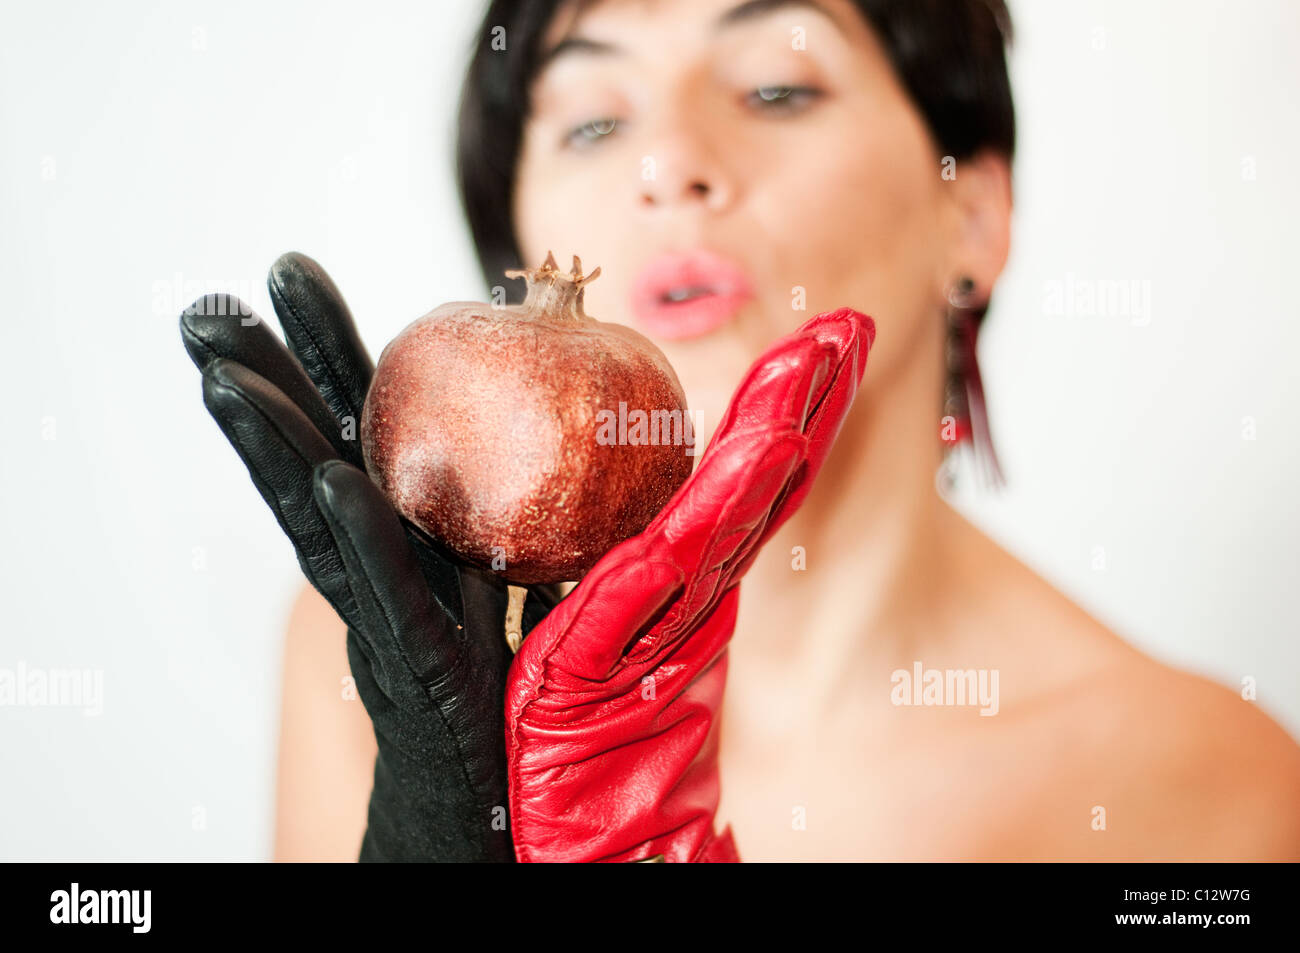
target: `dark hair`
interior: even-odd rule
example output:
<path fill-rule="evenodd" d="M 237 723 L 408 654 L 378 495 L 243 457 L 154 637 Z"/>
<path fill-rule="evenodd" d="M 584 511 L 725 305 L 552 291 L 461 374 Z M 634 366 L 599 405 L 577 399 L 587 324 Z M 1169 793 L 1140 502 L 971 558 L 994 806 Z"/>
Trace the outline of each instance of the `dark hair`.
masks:
<path fill-rule="evenodd" d="M 941 152 L 960 161 L 988 149 L 1012 159 L 1015 145 L 1015 118 L 1004 52 L 1011 38 L 1011 21 L 1004 0 L 853 0 L 882 43 L 898 76 L 925 120 Z M 492 0 L 477 35 L 459 106 L 456 170 L 461 199 L 487 286 L 500 284 L 506 268 L 522 268 L 512 214 L 515 174 L 529 102 L 529 91 L 541 60 L 540 40 L 564 0 Z M 522 288 L 507 289 L 507 297 L 513 301 Z"/>

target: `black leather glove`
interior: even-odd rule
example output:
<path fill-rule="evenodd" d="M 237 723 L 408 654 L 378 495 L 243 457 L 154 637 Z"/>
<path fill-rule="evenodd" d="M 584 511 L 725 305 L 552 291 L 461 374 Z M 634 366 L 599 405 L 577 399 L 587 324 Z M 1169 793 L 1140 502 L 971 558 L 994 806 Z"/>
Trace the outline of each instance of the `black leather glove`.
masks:
<path fill-rule="evenodd" d="M 348 654 L 358 693 L 372 721 L 379 747 L 361 860 L 511 861 L 504 741 L 504 684 L 511 656 L 504 637 L 505 588 L 498 578 L 457 564 L 418 528 L 401 518 L 364 471 L 359 436 L 361 410 L 374 368 L 338 289 L 314 260 L 290 253 L 274 263 L 267 283 L 291 352 L 238 300 L 225 294 L 202 297 L 180 316 L 185 347 L 202 372 L 204 403 L 247 466 L 255 485 L 292 541 L 306 577 L 346 621 Z M 531 628 L 557 600 L 553 590 L 536 586 L 525 604 L 525 629 Z"/>

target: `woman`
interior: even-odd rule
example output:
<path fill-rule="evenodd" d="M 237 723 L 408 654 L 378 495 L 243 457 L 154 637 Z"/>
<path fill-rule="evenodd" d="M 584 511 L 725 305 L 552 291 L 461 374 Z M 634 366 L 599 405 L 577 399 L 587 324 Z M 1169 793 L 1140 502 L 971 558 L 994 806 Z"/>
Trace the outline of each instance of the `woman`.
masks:
<path fill-rule="evenodd" d="M 975 369 L 961 360 L 967 321 L 981 314 L 1008 256 L 1014 123 L 1002 49 L 1009 24 L 1000 0 L 710 0 L 561 2 L 494 2 L 485 17 L 461 109 L 461 188 L 486 279 L 494 286 L 505 269 L 576 251 L 603 273 L 585 292 L 588 313 L 638 328 L 664 350 L 677 372 L 707 440 L 746 370 L 768 345 L 815 314 L 848 304 L 872 315 L 880 334 L 853 410 L 803 507 L 767 541 L 742 586 L 718 741 L 718 831 L 729 825 L 743 860 L 1300 859 L 1300 749 L 1272 720 L 1227 689 L 1151 660 L 1123 642 L 959 515 L 936 490 L 935 474 L 956 438 L 984 435 Z M 294 608 L 287 639 L 275 857 L 353 860 L 364 832 L 376 750 L 365 711 L 339 701 L 344 627 L 326 601 L 307 588 Z M 978 670 L 997 692 L 984 704 L 917 704 L 904 677 L 918 671 Z"/>

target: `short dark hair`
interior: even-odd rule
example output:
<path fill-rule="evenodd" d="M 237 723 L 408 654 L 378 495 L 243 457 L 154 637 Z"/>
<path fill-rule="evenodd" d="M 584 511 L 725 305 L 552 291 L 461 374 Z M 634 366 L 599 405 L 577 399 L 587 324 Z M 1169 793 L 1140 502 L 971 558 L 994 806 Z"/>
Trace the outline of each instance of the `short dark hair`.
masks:
<path fill-rule="evenodd" d="M 1015 117 L 1004 52 L 1011 39 L 1012 27 L 1005 0 L 853 0 L 885 48 L 893 66 L 943 154 L 961 161 L 987 149 L 1012 159 L 1015 146 Z M 564 0 L 491 0 L 478 32 L 459 104 L 456 171 L 461 200 L 487 286 L 500 285 L 505 269 L 523 267 L 512 216 L 514 180 L 529 103 L 529 91 L 541 59 L 540 40 Z M 523 289 L 507 289 L 507 299 L 516 301 Z M 493 48 L 503 38 L 505 51 Z"/>

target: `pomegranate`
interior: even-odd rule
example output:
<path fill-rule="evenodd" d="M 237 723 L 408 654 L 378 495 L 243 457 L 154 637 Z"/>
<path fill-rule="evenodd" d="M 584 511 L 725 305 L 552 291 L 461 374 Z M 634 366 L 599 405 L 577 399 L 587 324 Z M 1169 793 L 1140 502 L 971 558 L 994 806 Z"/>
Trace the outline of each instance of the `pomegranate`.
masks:
<path fill-rule="evenodd" d="M 577 255 L 570 275 L 560 271 L 550 253 L 540 267 L 505 272 L 528 281 L 525 301 L 513 307 L 460 301 L 444 304 L 405 328 L 382 352 L 364 406 L 360 435 L 367 471 L 403 515 L 467 563 L 498 572 L 508 582 L 519 585 L 577 580 L 611 547 L 642 530 L 689 475 L 693 461 L 693 431 L 680 384 L 666 358 L 652 343 L 628 327 L 600 322 L 583 312 L 583 288 L 599 275 L 599 267 L 584 277 Z"/>

